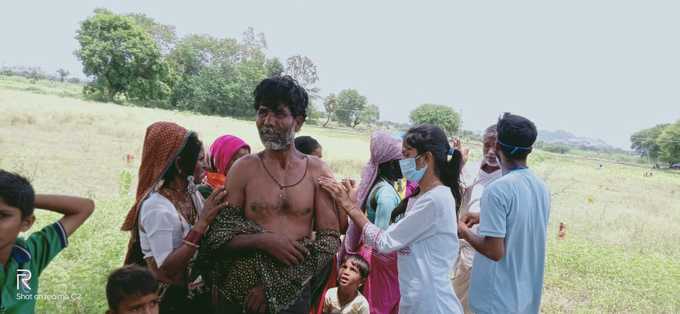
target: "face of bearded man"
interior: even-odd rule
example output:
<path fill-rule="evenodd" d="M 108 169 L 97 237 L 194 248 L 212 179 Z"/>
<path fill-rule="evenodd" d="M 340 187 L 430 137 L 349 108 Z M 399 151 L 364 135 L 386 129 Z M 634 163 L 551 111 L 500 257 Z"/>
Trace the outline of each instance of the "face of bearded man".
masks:
<path fill-rule="evenodd" d="M 499 161 L 498 157 L 496 153 L 496 138 L 495 134 L 488 134 L 484 136 L 483 148 L 484 158 L 483 163 L 491 167 L 500 167 Z"/>
<path fill-rule="evenodd" d="M 277 151 L 287 150 L 294 142 L 295 134 L 299 127 L 299 120 L 293 117 L 288 107 L 281 104 L 275 111 L 266 106 L 261 106 L 258 110 L 256 123 L 261 141 L 266 149 Z"/>
<path fill-rule="evenodd" d="M 278 129 L 274 127 L 270 126 L 264 126 L 258 128 L 259 135 L 262 142 L 266 149 L 274 150 L 275 151 L 279 151 L 288 149 L 293 142 L 295 137 L 295 132 L 294 128 L 284 129 Z"/>

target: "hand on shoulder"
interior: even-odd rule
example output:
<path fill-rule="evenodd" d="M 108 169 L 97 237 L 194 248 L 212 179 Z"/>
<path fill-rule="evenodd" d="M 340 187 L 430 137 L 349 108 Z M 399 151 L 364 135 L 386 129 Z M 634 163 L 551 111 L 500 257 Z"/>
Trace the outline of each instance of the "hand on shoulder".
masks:
<path fill-rule="evenodd" d="M 321 159 L 315 156 L 308 155 L 309 161 L 309 169 L 315 178 L 322 177 L 327 177 L 334 178 L 334 175 L 330 167 Z"/>

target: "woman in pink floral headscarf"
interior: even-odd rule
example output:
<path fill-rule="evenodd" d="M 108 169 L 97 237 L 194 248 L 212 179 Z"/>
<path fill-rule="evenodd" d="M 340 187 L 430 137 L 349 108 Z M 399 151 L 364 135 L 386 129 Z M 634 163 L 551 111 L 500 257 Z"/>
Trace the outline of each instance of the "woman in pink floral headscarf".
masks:
<path fill-rule="evenodd" d="M 357 193 L 357 205 L 364 210 L 370 221 L 384 230 L 389 226 L 392 212 L 401 200 L 394 186 L 395 182 L 403 177 L 398 163 L 402 156 L 402 142 L 386 132 L 377 131 L 372 134 L 370 146 L 371 158 L 362 171 L 362 178 Z M 365 284 L 363 293 L 369 302 L 371 314 L 384 314 L 397 313 L 400 297 L 397 270 L 397 253 L 383 254 L 362 245 L 361 236 L 361 231 L 351 220 L 340 254 L 360 254 L 369 261 L 371 270 Z M 338 260 L 343 260 L 341 256 Z"/>

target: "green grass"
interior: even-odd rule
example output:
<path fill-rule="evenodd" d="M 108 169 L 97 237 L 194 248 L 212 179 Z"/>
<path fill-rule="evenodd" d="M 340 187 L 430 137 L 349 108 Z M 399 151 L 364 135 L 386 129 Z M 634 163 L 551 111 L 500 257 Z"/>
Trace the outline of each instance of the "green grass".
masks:
<path fill-rule="evenodd" d="M 40 294 L 72 294 L 81 296 L 79 300 L 43 301 L 38 302 L 38 313 L 101 313 L 106 309 L 104 290 L 106 275 L 121 264 L 129 235 L 120 231 L 120 226 L 132 202 L 144 133 L 149 124 L 157 120 L 173 121 L 197 131 L 206 145 L 225 132 L 243 137 L 256 150 L 261 149 L 254 122 L 186 113 L 85 101 L 81 98 L 64 97 L 58 88 L 39 87 L 43 92 L 36 94 L 29 83 L 12 79 L 10 83 L 0 77 L 0 167 L 30 176 L 38 192 L 74 194 L 93 197 L 97 204 L 96 212 L 72 238 L 69 247 L 53 261 L 41 278 Z M 667 313 L 680 312 L 680 175 L 673 172 L 656 172 L 653 177 L 643 177 L 643 168 L 589 159 L 578 154 L 561 155 L 537 151 L 531 157 L 531 168 L 546 180 L 552 191 L 552 207 L 549 230 L 548 253 L 542 311 L 549 313 L 599 313 L 604 312 Z M 368 158 L 368 134 L 304 125 L 302 134 L 315 136 L 323 145 L 325 158 L 338 177 L 360 178 L 361 167 Z M 55 214 L 39 212 L 38 222 L 31 232 L 57 219 Z M 557 227 L 561 221 L 567 225 L 567 240 L 556 241 Z M 473 148 L 472 158 L 480 157 L 479 143 L 466 143 Z M 127 153 L 137 157 L 130 165 L 125 162 Z"/>
<path fill-rule="evenodd" d="M 655 252 L 645 253 L 633 250 L 627 250 L 624 246 L 606 245 L 595 243 L 575 237 L 562 241 L 550 239 L 548 249 L 548 262 L 546 266 L 546 286 L 544 296 L 543 310 L 547 312 L 602 312 L 621 313 L 676 312 L 680 307 L 677 286 L 680 281 L 680 261 L 669 259 L 666 255 Z"/>
<path fill-rule="evenodd" d="M 16 76 L 6 76 L 0 75 L 0 88 L 27 91 L 34 93 L 41 94 L 55 95 L 65 97 L 82 98 L 82 85 L 65 82 L 60 82 L 45 80 L 32 80 L 27 78 Z"/>

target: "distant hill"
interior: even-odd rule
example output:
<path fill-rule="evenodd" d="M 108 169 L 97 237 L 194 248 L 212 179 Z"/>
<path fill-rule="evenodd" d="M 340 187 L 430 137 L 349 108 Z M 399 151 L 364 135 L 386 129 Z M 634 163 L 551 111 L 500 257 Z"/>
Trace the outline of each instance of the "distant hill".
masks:
<path fill-rule="evenodd" d="M 597 150 L 613 150 L 617 149 L 613 146 L 600 139 L 595 139 L 577 136 L 569 132 L 562 130 L 551 131 L 545 130 L 539 130 L 538 141 L 549 144 L 562 144 L 574 147 Z"/>

